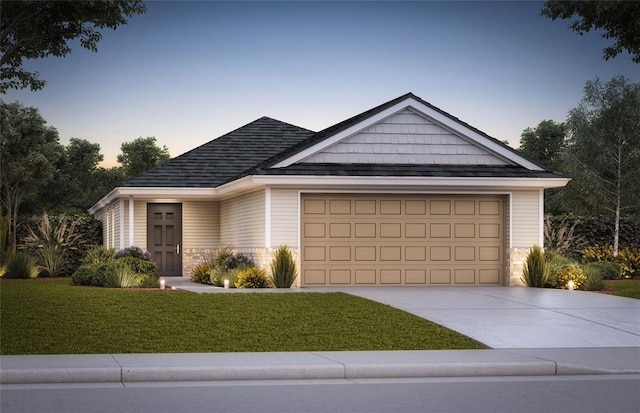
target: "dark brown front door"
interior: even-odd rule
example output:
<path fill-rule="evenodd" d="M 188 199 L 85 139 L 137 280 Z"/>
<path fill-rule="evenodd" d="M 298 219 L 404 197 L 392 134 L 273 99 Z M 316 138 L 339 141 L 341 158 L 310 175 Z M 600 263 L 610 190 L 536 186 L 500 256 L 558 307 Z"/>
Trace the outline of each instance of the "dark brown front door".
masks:
<path fill-rule="evenodd" d="M 182 276 L 181 244 L 182 228 L 182 204 L 156 203 L 149 203 L 147 206 L 147 247 L 151 254 L 153 261 L 157 264 L 158 270 L 160 276 Z"/>

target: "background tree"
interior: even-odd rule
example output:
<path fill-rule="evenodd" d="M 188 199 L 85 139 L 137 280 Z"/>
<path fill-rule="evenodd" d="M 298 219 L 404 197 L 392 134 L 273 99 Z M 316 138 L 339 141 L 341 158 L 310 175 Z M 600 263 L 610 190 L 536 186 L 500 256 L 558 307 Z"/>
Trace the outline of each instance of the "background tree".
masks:
<path fill-rule="evenodd" d="M 165 162 L 171 158 L 167 146 L 161 148 L 157 145 L 155 137 L 148 137 L 144 138 L 140 137 L 131 142 L 126 142 L 121 145 L 121 153 L 117 157 L 117 161 L 122 164 L 123 171 L 126 178 L 130 178 L 138 175 L 148 170 Z"/>
<path fill-rule="evenodd" d="M 640 190 L 640 83 L 631 83 L 622 76 L 617 76 L 604 85 L 598 78 L 587 83 L 584 89 L 584 96 L 578 107 L 570 111 L 568 123 L 570 135 L 565 153 L 566 166 L 573 179 L 567 187 L 566 196 L 570 201 L 575 212 L 591 215 L 603 214 L 614 217 L 613 237 L 614 254 L 617 255 L 619 240 L 620 217 L 624 214 L 637 218 L 640 213 L 640 204 L 638 197 Z"/>
<path fill-rule="evenodd" d="M 35 59 L 50 56 L 64 57 L 71 52 L 70 42 L 77 38 L 83 48 L 96 52 L 98 43 L 102 37 L 100 29 L 109 28 L 114 30 L 119 26 L 127 23 L 129 18 L 136 14 L 140 14 L 146 12 L 146 7 L 141 0 L 60 1 L 3 0 L 2 7 L 0 33 L 0 49 L 2 53 L 0 60 L 0 93 L 10 88 L 21 89 L 29 87 L 33 91 L 42 89 L 46 82 L 38 78 L 38 72 L 28 72 L 22 68 L 24 59 Z"/>
<path fill-rule="evenodd" d="M 588 32 L 592 29 L 600 29 L 604 31 L 602 37 L 609 39 L 615 39 L 615 44 L 603 49 L 603 56 L 605 60 L 612 58 L 625 51 L 629 52 L 634 62 L 640 63 L 640 14 L 640 2 L 634 1 L 617 1 L 609 0 L 605 1 L 583 0 L 552 0 L 545 2 L 541 14 L 554 20 L 558 18 L 569 19 L 576 15 L 580 17 L 571 23 L 569 27 L 580 35 Z"/>
<path fill-rule="evenodd" d="M 63 148 L 60 144 L 57 129 L 47 125 L 36 108 L 24 107 L 19 103 L 6 104 L 0 101 L 0 171 L 1 175 L 0 198 L 2 203 L 4 218 L 6 219 L 9 245 L 5 246 L 12 252 L 15 248 L 17 240 L 16 236 L 20 210 L 37 196 L 39 191 L 50 183 L 56 170 L 58 163 L 63 155 Z"/>
<path fill-rule="evenodd" d="M 560 162 L 560 157 L 565 144 L 566 133 L 567 129 L 565 123 L 558 123 L 551 120 L 543 120 L 534 128 L 526 128 L 521 135 L 519 151 L 525 156 L 546 166 L 553 169 L 557 169 Z"/>

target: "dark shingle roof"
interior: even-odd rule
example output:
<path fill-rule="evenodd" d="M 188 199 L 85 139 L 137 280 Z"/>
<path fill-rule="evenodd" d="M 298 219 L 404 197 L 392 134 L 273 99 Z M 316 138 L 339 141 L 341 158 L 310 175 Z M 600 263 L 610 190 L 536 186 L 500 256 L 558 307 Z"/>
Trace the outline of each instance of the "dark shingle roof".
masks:
<path fill-rule="evenodd" d="M 123 183 L 119 186 L 126 187 L 215 187 L 234 179 L 249 169 L 278 153 L 294 145 L 312 135 L 312 131 L 266 117 L 257 120 L 209 142 Z"/>
<path fill-rule="evenodd" d="M 295 164 L 285 168 L 268 168 L 281 161 L 329 137 L 363 121 L 409 98 L 414 99 L 434 110 L 517 154 L 517 152 L 508 146 L 412 94 L 408 93 L 316 133 L 312 131 L 266 117 L 261 118 L 190 151 L 121 184 L 124 187 L 216 187 L 245 176 L 252 175 L 379 176 L 464 177 L 528 177 L 557 178 L 565 175 L 547 170 L 534 171 L 518 166 L 446 165 L 341 164 Z"/>
<path fill-rule="evenodd" d="M 562 174 L 548 171 L 533 171 L 523 167 L 507 165 L 503 166 L 479 165 L 417 165 L 395 164 L 338 164 L 317 163 L 313 164 L 295 164 L 284 168 L 264 169 L 257 169 L 254 174 L 269 175 L 329 176 L 352 176 L 375 177 L 387 176 L 394 177 L 486 177 L 554 178 L 566 177 Z"/>

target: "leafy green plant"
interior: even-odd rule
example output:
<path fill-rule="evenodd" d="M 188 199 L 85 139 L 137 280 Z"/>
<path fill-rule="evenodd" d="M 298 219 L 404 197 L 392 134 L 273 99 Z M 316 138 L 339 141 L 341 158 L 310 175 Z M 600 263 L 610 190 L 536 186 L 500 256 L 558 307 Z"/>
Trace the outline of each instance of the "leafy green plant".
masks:
<path fill-rule="evenodd" d="M 36 261 L 32 256 L 25 252 L 19 251 L 14 254 L 9 260 L 7 264 L 4 277 L 8 278 L 27 279 L 37 278 L 39 273 Z"/>
<path fill-rule="evenodd" d="M 271 281 L 276 288 L 290 288 L 298 275 L 294 259 L 290 250 L 286 245 L 281 245 L 276 251 L 271 263 Z"/>
<path fill-rule="evenodd" d="M 238 280 L 235 284 L 237 288 L 270 288 L 271 284 L 264 270 L 255 267 L 251 267 L 243 271 L 238 274 Z"/>
<path fill-rule="evenodd" d="M 107 262 L 109 263 L 90 264 L 86 264 L 79 267 L 72 275 L 72 284 L 80 286 L 92 286 L 101 287 L 105 285 L 109 273 L 113 267 L 113 262 Z"/>
<path fill-rule="evenodd" d="M 123 262 L 117 262 L 107 274 L 104 285 L 104 287 L 113 288 L 129 288 L 138 286 L 140 277 L 137 274 L 130 266 Z"/>
<path fill-rule="evenodd" d="M 560 289 L 567 289 L 569 280 L 574 282 L 574 289 L 581 289 L 581 287 L 587 278 L 582 268 L 578 264 L 572 263 L 574 264 L 568 264 L 557 267 L 552 267 L 549 277 L 549 282 L 552 287 Z"/>
<path fill-rule="evenodd" d="M 95 264 L 106 263 L 114 259 L 115 250 L 113 248 L 99 247 L 95 247 L 89 250 L 88 250 L 83 262 L 85 264 Z"/>
<path fill-rule="evenodd" d="M 609 261 L 596 261 L 594 262 L 589 262 L 583 265 L 583 268 L 594 268 L 599 271 L 604 280 L 616 280 L 622 278 L 622 270 L 619 264 Z"/>
<path fill-rule="evenodd" d="M 82 242 L 80 235 L 75 229 L 76 223 L 65 218 L 60 219 L 56 224 L 49 219 L 48 215 L 45 211 L 35 231 L 32 227 L 28 227 L 28 235 L 23 238 L 22 242 L 25 247 L 35 253 L 39 264 L 41 268 L 41 275 L 52 277 L 63 275 L 62 273 L 69 251 L 76 249 Z"/>
<path fill-rule="evenodd" d="M 139 287 L 142 288 L 159 288 L 160 286 L 160 277 L 156 274 L 145 274 L 141 276 L 139 276 Z"/>
<path fill-rule="evenodd" d="M 577 221 L 570 222 L 569 217 L 564 217 L 558 222 L 553 222 L 549 216 L 546 216 L 544 222 L 544 242 L 545 248 L 552 250 L 563 255 L 575 255 L 585 244 L 585 237 L 575 233 L 575 229 L 578 223 Z"/>
<path fill-rule="evenodd" d="M 588 291 L 599 291 L 605 288 L 605 284 L 603 276 L 601 271 L 599 267 L 592 265 L 588 264 L 582 267 L 584 273 L 586 277 L 583 284 L 581 289 Z"/>
<path fill-rule="evenodd" d="M 132 256 L 124 256 L 126 257 L 119 258 L 115 260 L 116 264 L 121 265 L 125 265 L 132 269 L 136 274 L 143 275 L 147 274 L 152 275 L 158 275 L 157 265 L 153 262 Z"/>
<path fill-rule="evenodd" d="M 194 282 L 222 287 L 224 284 L 224 279 L 230 280 L 230 286 L 235 285 L 238 272 L 254 266 L 253 261 L 247 257 L 241 254 L 237 254 L 227 247 L 223 247 L 215 250 L 213 254 L 192 270 L 191 279 Z"/>
<path fill-rule="evenodd" d="M 527 256 L 523 270 L 523 274 L 521 279 L 528 287 L 542 288 L 547 284 L 549 272 L 549 268 L 542 249 L 538 246 L 534 245 Z"/>
<path fill-rule="evenodd" d="M 623 278 L 629 278 L 637 274 L 640 274 L 640 248 L 623 248 L 619 250 L 617 255 L 614 255 L 613 246 L 611 245 L 596 245 L 582 249 L 582 256 L 583 262 L 606 261 L 616 262 L 621 268 Z"/>

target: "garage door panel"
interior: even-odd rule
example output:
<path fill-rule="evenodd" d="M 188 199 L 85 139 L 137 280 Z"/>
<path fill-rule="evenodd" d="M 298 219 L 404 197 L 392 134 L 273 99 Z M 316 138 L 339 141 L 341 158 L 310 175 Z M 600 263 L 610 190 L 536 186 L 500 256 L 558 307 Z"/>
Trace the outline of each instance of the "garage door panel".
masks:
<path fill-rule="evenodd" d="M 502 284 L 504 276 L 504 232 L 503 200 L 500 196 L 464 195 L 422 195 L 362 194 L 303 194 L 301 201 L 301 268 L 303 283 L 309 285 L 460 285 Z"/>

